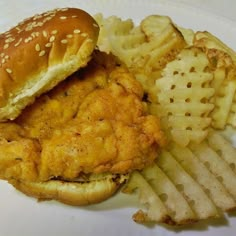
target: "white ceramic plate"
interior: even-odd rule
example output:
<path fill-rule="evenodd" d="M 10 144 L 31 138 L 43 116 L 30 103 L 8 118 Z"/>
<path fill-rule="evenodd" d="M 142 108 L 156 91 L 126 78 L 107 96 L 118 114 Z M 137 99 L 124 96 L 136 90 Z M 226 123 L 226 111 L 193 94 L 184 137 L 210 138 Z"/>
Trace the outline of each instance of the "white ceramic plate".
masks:
<path fill-rule="evenodd" d="M 4 181 L 0 181 L 0 236 L 40 236 L 45 235 L 56 236 L 66 235 L 71 236 L 75 235 L 79 236 L 106 235 L 118 236 L 131 235 L 146 235 L 171 236 L 175 235 L 182 236 L 218 236 L 222 235 L 235 236 L 236 228 L 236 214 L 232 214 L 231 216 L 224 219 L 210 221 L 208 224 L 203 223 L 194 225 L 188 228 L 172 229 L 157 225 L 153 226 L 145 226 L 134 223 L 131 218 L 133 213 L 136 211 L 137 202 L 131 197 L 121 194 L 101 204 L 80 208 L 67 206 L 54 202 L 39 202 L 18 192 Z M 31 0 L 0 0 L 0 32 L 4 31 L 26 17 L 52 8 L 72 6 L 81 8 L 92 14 L 102 12 L 107 16 L 115 14 L 124 18 L 132 18 L 135 22 L 139 22 L 142 18 L 150 14 L 155 14 L 168 15 L 179 25 L 196 30 L 207 30 L 215 34 L 233 48 L 236 40 L 236 26 L 234 26 L 234 22 L 208 12 L 203 12 L 198 8 L 191 7 L 183 4 L 170 3 L 170 1 L 140 0 L 127 1 L 123 0 L 112 1 L 106 0 L 50 0 L 33 1 Z"/>

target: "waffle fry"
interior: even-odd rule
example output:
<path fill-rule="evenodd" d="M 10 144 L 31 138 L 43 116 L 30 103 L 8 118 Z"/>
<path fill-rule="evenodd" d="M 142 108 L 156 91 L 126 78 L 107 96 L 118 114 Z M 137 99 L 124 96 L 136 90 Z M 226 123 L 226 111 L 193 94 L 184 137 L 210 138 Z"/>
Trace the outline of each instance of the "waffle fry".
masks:
<path fill-rule="evenodd" d="M 210 87 L 210 82 L 213 78 L 213 75 L 209 72 L 205 71 L 209 63 L 204 53 L 196 48 L 192 48 L 188 49 L 184 49 L 177 57 L 178 58 L 168 64 L 163 71 L 162 78 L 156 81 L 157 97 L 157 102 L 158 104 L 155 108 L 157 113 L 162 119 L 163 127 L 168 130 L 171 136 L 170 139 L 185 147 L 191 141 L 200 142 L 207 136 L 207 129 L 210 125 L 211 120 L 209 114 L 214 107 L 213 103 L 210 103 L 210 99 L 214 94 L 214 89 Z"/>
<path fill-rule="evenodd" d="M 210 156 L 206 157 L 207 153 L 206 151 L 204 154 L 205 159 L 203 164 L 191 150 L 192 149 L 179 147 L 178 145 L 174 144 L 171 148 L 171 153 L 183 167 L 195 180 L 197 182 L 201 185 L 204 191 L 205 191 L 215 204 L 216 206 L 225 211 L 229 210 L 235 207 L 235 202 L 223 185 L 217 175 L 216 176 L 209 171 L 209 167 L 206 161 L 207 158 L 210 158 Z M 234 184 L 231 186 L 236 186 L 235 183 L 236 177 L 231 172 L 231 177 L 228 173 L 228 179 L 225 182 L 229 184 Z M 219 160 L 218 164 L 219 164 L 218 168 L 220 168 L 220 174 L 222 171 L 223 167 L 221 166 L 225 164 Z M 202 148 L 203 144 L 197 145 L 195 143 L 195 150 Z M 214 158 L 211 158 L 214 164 L 210 163 L 213 165 L 217 163 Z M 229 166 L 225 165 L 225 170 L 229 170 Z M 232 182 L 229 178 L 233 177 L 234 180 Z M 209 147 L 208 148 L 209 150 L 213 150 Z"/>
<path fill-rule="evenodd" d="M 142 212 L 144 211 L 140 210 L 133 216 L 133 219 L 137 222 L 141 222 L 139 223 L 150 221 L 167 222 L 169 217 L 166 208 L 159 197 L 157 196 L 155 192 L 149 184 L 139 172 L 133 172 L 128 184 L 123 191 L 123 192 L 128 193 L 132 193 L 137 187 L 139 190 L 139 197 L 141 204 L 146 204 L 150 207 L 149 208 L 147 212 Z"/>
<path fill-rule="evenodd" d="M 196 215 L 182 194 L 178 191 L 177 187 L 173 184 L 166 174 L 155 164 L 151 167 L 147 168 L 143 171 L 142 170 L 142 174 L 155 191 L 156 193 L 162 200 L 168 210 L 169 218 L 169 222 L 167 223 L 171 223 L 175 224 L 177 222 L 182 225 L 182 224 L 186 224 L 191 223 L 196 221 Z"/>
<path fill-rule="evenodd" d="M 215 98 L 215 108 L 213 111 L 211 116 L 213 120 L 212 123 L 212 127 L 216 128 L 217 129 L 224 129 L 227 124 L 231 124 L 232 126 L 236 126 L 235 120 L 236 116 L 234 112 L 234 105 L 236 105 L 236 104 L 233 104 L 236 90 L 236 80 L 231 80 L 233 81 L 228 81 L 221 84 L 221 87 L 218 92 Z"/>
<path fill-rule="evenodd" d="M 134 25 L 131 19 L 128 19 L 124 21 L 120 18 L 116 16 L 111 16 L 107 18 L 104 18 L 102 14 L 98 14 L 94 16 L 94 17 L 100 27 L 100 32 L 97 44 L 100 50 L 105 52 L 108 53 L 113 52 L 113 41 L 117 41 L 114 43 L 118 43 L 120 44 L 124 35 L 128 37 L 135 45 L 135 39 L 137 44 L 139 44 L 145 41 L 144 36 L 142 34 L 140 39 L 133 37 L 135 35 L 130 35 L 131 32 L 134 27 Z"/>
<path fill-rule="evenodd" d="M 163 223 L 180 225 L 192 223 L 196 221 L 208 219 L 222 216 L 223 212 L 230 211 L 236 209 L 236 198 L 235 194 L 236 184 L 236 180 L 235 159 L 236 151 L 226 139 L 216 131 L 211 131 L 208 136 L 206 141 L 200 144 L 192 144 L 188 147 L 182 147 L 174 143 L 169 146 L 168 150 L 163 150 L 155 165 L 145 169 L 139 174 L 142 178 L 143 182 L 138 181 L 136 178 L 131 178 L 126 187 L 127 189 L 131 190 L 130 186 L 137 189 L 141 192 L 140 196 L 145 193 L 147 194 L 145 184 L 148 184 L 149 190 L 156 194 L 162 202 L 166 208 L 165 214 L 165 218 L 156 218 L 156 222 Z M 149 212 L 153 210 L 150 199 L 145 198 L 148 203 L 148 212 L 143 211 L 139 211 L 138 215 L 145 215 L 140 222 L 155 220 L 149 216 Z"/>
<path fill-rule="evenodd" d="M 212 120 L 213 118 L 212 127 L 218 129 L 224 129 L 227 124 L 234 126 L 236 126 L 235 120 L 236 116 L 234 109 L 236 97 L 235 93 L 236 89 L 236 68 L 235 64 L 236 58 L 236 53 L 221 41 L 217 38 L 208 32 L 196 32 L 193 42 L 194 45 L 203 49 L 208 57 L 211 63 L 214 76 L 211 86 L 215 88 L 215 103 L 216 105 L 212 113 Z"/>
<path fill-rule="evenodd" d="M 153 45 L 149 52 L 144 51 L 143 55 L 148 54 L 149 58 L 145 65 L 145 71 L 150 72 L 155 71 L 164 68 L 167 63 L 173 60 L 176 56 L 183 48 L 186 44 L 182 35 L 174 25 L 172 21 L 169 17 L 156 15 L 152 15 L 147 17 L 142 21 L 140 26 L 142 30 L 146 36 L 148 41 L 147 45 Z"/>
<path fill-rule="evenodd" d="M 207 139 L 210 145 L 216 152 L 220 154 L 221 157 L 225 160 L 232 170 L 236 173 L 236 157 L 235 159 L 236 154 L 236 150 L 230 142 L 226 140 L 223 136 L 216 132 L 212 132 L 211 135 L 208 136 L 208 139 Z"/>
<path fill-rule="evenodd" d="M 234 127 L 236 127 L 236 97 L 235 95 L 233 101 L 235 102 L 232 104 L 230 109 L 230 113 L 227 120 L 227 123 L 233 126 Z"/>
<path fill-rule="evenodd" d="M 175 56 L 186 44 L 182 35 L 173 24 L 169 17 L 154 15 L 156 16 L 150 16 L 142 20 L 140 26 L 134 27 L 132 20 L 122 20 L 119 18 L 114 16 L 104 19 L 102 15 L 96 15 L 95 17 L 101 29 L 101 32 L 98 41 L 98 46 L 100 50 L 113 53 L 115 55 L 123 62 L 136 74 L 142 72 L 142 74 L 149 74 L 154 70 L 162 69 L 168 61 L 172 60 Z"/>
<path fill-rule="evenodd" d="M 205 32 L 197 31 L 194 38 L 194 45 L 200 47 L 204 47 L 209 49 L 209 48 L 221 50 L 221 51 L 225 52 L 232 57 L 233 61 L 236 61 L 236 55 L 234 51 L 219 39 L 215 36 L 210 33 L 211 32 L 203 31 Z"/>
<path fill-rule="evenodd" d="M 176 26 L 183 36 L 188 46 L 193 46 L 193 44 L 195 33 L 192 29 L 188 29 L 178 26 Z"/>
<path fill-rule="evenodd" d="M 233 133 L 236 126 L 236 53 L 216 37 L 208 32 L 196 32 L 175 25 L 169 17 L 156 15 L 144 18 L 139 25 L 135 26 L 131 20 L 122 20 L 115 17 L 105 19 L 101 15 L 98 21 L 102 32 L 100 36 L 99 48 L 114 54 L 123 61 L 143 86 L 149 102 L 149 112 L 160 117 L 162 127 L 170 142 L 162 152 L 154 164 L 140 172 L 134 172 L 122 191 L 128 193 L 137 192 L 142 208 L 133 215 L 133 219 L 138 223 L 153 222 L 162 223 L 170 225 L 184 225 L 211 218 L 222 217 L 224 213 L 236 209 L 236 150 L 233 146 L 217 129 L 226 130 L 227 125 L 232 125 Z"/>

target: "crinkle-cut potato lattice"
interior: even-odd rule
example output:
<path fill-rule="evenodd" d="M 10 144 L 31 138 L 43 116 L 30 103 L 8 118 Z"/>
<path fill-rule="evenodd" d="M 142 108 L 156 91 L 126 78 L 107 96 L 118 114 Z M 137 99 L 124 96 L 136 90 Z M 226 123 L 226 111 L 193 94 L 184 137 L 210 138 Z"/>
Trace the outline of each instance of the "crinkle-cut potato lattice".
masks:
<path fill-rule="evenodd" d="M 195 45 L 209 49 L 217 49 L 225 52 L 232 57 L 233 61 L 236 62 L 236 55 L 234 51 L 219 39 L 215 36 L 209 32 L 205 31 L 203 32 L 199 31 L 195 33 L 194 40 L 194 45 Z"/>
<path fill-rule="evenodd" d="M 214 99 L 215 107 L 212 113 L 212 127 L 219 129 L 224 129 L 226 125 L 231 125 L 236 127 L 236 93 L 235 95 L 236 87 L 236 68 L 235 64 L 236 60 L 236 55 L 234 51 L 217 38 L 208 32 L 197 32 L 194 37 L 193 44 L 197 47 L 202 48 L 205 52 L 211 63 L 212 69 L 214 75 L 214 79 L 212 82 L 212 86 L 215 90 L 215 97 Z"/>
<path fill-rule="evenodd" d="M 123 20 L 114 16 L 105 18 L 101 15 L 94 16 L 101 29 L 98 44 L 100 50 L 112 53 L 120 59 L 143 85 L 149 104 L 148 108 L 151 113 L 160 117 L 162 127 L 169 141 L 153 165 L 148 167 L 141 171 L 134 171 L 122 192 L 129 193 L 136 192 L 143 207 L 133 215 L 133 219 L 139 223 L 152 222 L 163 223 L 171 225 L 183 225 L 211 218 L 223 217 L 224 213 L 236 209 L 236 151 L 231 142 L 217 129 L 226 130 L 226 125 L 231 125 L 234 134 L 236 125 L 236 55 L 234 51 L 213 35 L 207 32 L 195 32 L 190 29 L 186 29 L 174 24 L 169 17 L 156 15 L 152 15 L 145 18 L 136 26 L 131 20 Z"/>
<path fill-rule="evenodd" d="M 192 29 L 183 28 L 183 27 L 176 25 L 177 29 L 180 31 L 183 36 L 185 41 L 186 41 L 187 45 L 188 46 L 192 46 L 193 44 L 195 33 Z"/>
<path fill-rule="evenodd" d="M 180 145 L 185 146 L 191 141 L 200 143 L 207 135 L 207 129 L 210 125 L 211 121 L 209 115 L 215 106 L 211 103 L 210 99 L 214 94 L 214 89 L 210 87 L 210 83 L 213 78 L 212 72 L 208 71 L 209 62 L 204 52 L 197 48 L 192 47 L 187 49 L 182 50 L 175 60 L 168 63 L 161 73 L 162 77 L 156 81 L 155 89 L 156 87 L 157 104 L 152 104 L 150 108 L 151 112 L 161 117 L 163 127 L 170 136 L 170 139 L 173 140 Z"/>
<path fill-rule="evenodd" d="M 141 172 L 135 172 L 123 191 L 127 192 L 131 192 L 138 188 L 139 200 L 147 206 L 147 210 L 140 210 L 133 216 L 134 220 L 143 223 L 148 221 L 152 221 L 162 223 L 181 225 L 201 220 L 222 216 L 223 212 L 236 209 L 236 151 L 232 146 L 222 135 L 215 131 L 211 131 L 204 142 L 200 144 L 193 144 L 185 148 L 173 143 L 165 150 L 164 149 L 154 165 L 145 169 Z M 157 207 L 160 210 L 156 212 Z"/>
<path fill-rule="evenodd" d="M 158 75 L 160 70 L 170 61 L 174 59 L 177 54 L 185 47 L 186 43 L 181 33 L 174 25 L 170 18 L 166 16 L 154 15 L 149 16 L 143 19 L 139 25 L 136 27 L 131 19 L 123 20 L 115 16 L 111 16 L 105 19 L 100 13 L 94 17 L 100 26 L 100 34 L 98 40 L 98 46 L 101 51 L 110 52 L 117 56 L 134 74 L 144 87 L 144 89 L 149 90 L 147 85 L 153 85 L 151 78 L 152 77 L 154 81 Z"/>

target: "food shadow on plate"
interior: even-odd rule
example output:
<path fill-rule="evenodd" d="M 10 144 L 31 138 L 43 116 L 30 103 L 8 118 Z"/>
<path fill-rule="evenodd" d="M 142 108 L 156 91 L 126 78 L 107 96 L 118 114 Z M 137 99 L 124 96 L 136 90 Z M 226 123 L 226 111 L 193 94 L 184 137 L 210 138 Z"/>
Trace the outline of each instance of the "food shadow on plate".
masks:
<path fill-rule="evenodd" d="M 129 195 L 119 192 L 110 198 L 100 203 L 90 205 L 82 207 L 84 210 L 99 211 L 107 211 L 119 209 L 134 208 L 134 210 L 140 208 L 140 204 L 135 196 Z"/>
<path fill-rule="evenodd" d="M 205 220 L 202 220 L 198 222 L 192 223 L 185 225 L 169 225 L 162 223 L 149 222 L 142 225 L 145 227 L 150 228 L 151 228 L 159 226 L 160 228 L 160 226 L 170 231 L 177 233 L 179 233 L 183 231 L 187 232 L 188 231 L 200 231 L 202 232 L 208 230 L 210 226 L 211 227 L 218 228 L 216 227 L 228 226 L 229 224 L 229 222 L 227 218 L 225 217 L 220 217 L 222 218 L 217 218 Z"/>
<path fill-rule="evenodd" d="M 198 222 L 186 225 L 176 226 L 171 226 L 163 224 L 161 225 L 165 228 L 170 231 L 177 232 L 175 233 L 179 233 L 182 231 L 205 231 L 209 229 L 209 227 L 213 227 L 215 228 L 224 226 L 228 226 L 229 224 L 229 222 L 227 218 L 226 217 L 222 217 L 220 218 L 216 218 L 204 220 L 202 220 Z"/>
<path fill-rule="evenodd" d="M 197 222 L 185 225 L 173 225 L 161 224 L 153 222 L 150 222 L 142 224 L 144 227 L 151 228 L 160 226 L 165 228 L 170 231 L 172 231 L 176 233 L 180 233 L 182 231 L 205 231 L 209 229 L 209 227 L 213 227 L 215 228 L 224 226 L 228 226 L 229 224 L 228 216 L 231 217 L 236 217 L 236 212 L 232 212 L 219 218 L 215 218 L 204 220 Z M 131 216 L 140 209 L 140 203 L 138 202 L 136 197 L 121 193 L 118 193 L 118 194 L 107 200 L 101 203 L 91 205 L 83 207 L 82 206 L 83 210 L 94 211 L 106 211 L 122 209 L 127 209 L 127 208 L 131 209 Z"/>
<path fill-rule="evenodd" d="M 236 209 L 235 211 L 229 212 L 228 215 L 229 217 L 233 217 L 236 218 Z"/>
<path fill-rule="evenodd" d="M 47 201 L 49 200 L 38 200 L 38 203 L 42 203 L 46 205 L 50 205 L 62 207 L 73 208 L 78 208 L 85 211 L 94 211 L 98 212 L 111 211 L 118 210 L 129 209 L 129 212 L 131 219 L 133 214 L 135 214 L 140 208 L 140 204 L 137 198 L 133 195 L 128 195 L 120 192 L 115 195 L 109 199 L 100 203 L 86 206 L 78 206 L 78 207 L 67 205 L 53 200 Z M 154 222 L 142 223 L 143 227 L 149 228 L 160 227 L 160 226 L 168 230 L 176 233 L 180 233 L 182 231 L 200 231 L 202 232 L 207 230 L 211 227 L 218 228 L 216 227 L 228 226 L 229 222 L 228 218 L 236 218 L 236 211 L 232 211 L 222 217 L 204 220 L 186 225 L 172 225 L 162 224 Z M 23 196 L 23 194 L 17 191 L 17 193 Z"/>

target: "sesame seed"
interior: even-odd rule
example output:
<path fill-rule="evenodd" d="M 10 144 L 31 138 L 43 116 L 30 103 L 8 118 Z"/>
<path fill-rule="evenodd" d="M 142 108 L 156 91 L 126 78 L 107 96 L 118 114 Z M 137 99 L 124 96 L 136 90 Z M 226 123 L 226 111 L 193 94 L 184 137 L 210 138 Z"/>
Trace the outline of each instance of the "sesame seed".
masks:
<path fill-rule="evenodd" d="M 49 34 L 45 31 L 43 31 L 43 35 L 46 39 L 48 35 Z"/>
<path fill-rule="evenodd" d="M 40 50 L 39 57 L 40 57 L 44 56 L 46 52 L 44 51 L 46 50 L 42 50 L 41 52 Z"/>
<path fill-rule="evenodd" d="M 76 34 L 79 34 L 81 31 L 79 29 L 75 29 L 73 32 Z"/>
<path fill-rule="evenodd" d="M 33 39 L 32 37 L 29 37 L 25 39 L 24 42 L 27 43 Z"/>
<path fill-rule="evenodd" d="M 62 8 L 61 11 L 68 11 L 68 8 Z"/>
<path fill-rule="evenodd" d="M 73 38 L 73 35 L 71 34 L 66 35 L 67 38 Z"/>
<path fill-rule="evenodd" d="M 51 34 L 55 34 L 54 35 L 58 33 L 58 31 L 57 30 L 53 30 L 51 33 Z"/>
<path fill-rule="evenodd" d="M 39 32 L 32 32 L 31 35 L 33 38 L 38 37 L 39 36 Z"/>
<path fill-rule="evenodd" d="M 3 57 L 5 56 L 5 53 L 1 53 L 0 56 Z"/>
<path fill-rule="evenodd" d="M 32 25 L 28 25 L 25 30 L 26 31 L 30 31 L 34 28 L 33 27 Z"/>
<path fill-rule="evenodd" d="M 7 38 L 12 37 L 11 33 L 7 33 L 5 37 Z"/>
<path fill-rule="evenodd" d="M 24 31 L 24 30 L 19 27 L 14 28 L 16 29 L 18 34 Z"/>
<path fill-rule="evenodd" d="M 49 11 L 45 13 L 44 12 L 44 16 L 49 16 L 55 14 L 55 12 L 56 11 L 52 10 L 50 11 Z"/>
<path fill-rule="evenodd" d="M 96 28 L 100 27 L 95 23 L 92 25 Z"/>
<path fill-rule="evenodd" d="M 32 32 L 31 35 L 34 39 L 36 37 L 35 32 Z"/>
<path fill-rule="evenodd" d="M 90 38 L 86 40 L 88 41 L 86 42 L 91 42 L 92 44 L 93 40 Z"/>
<path fill-rule="evenodd" d="M 3 48 L 6 49 L 10 46 L 9 45 L 8 43 L 6 44 L 5 44 Z"/>
<path fill-rule="evenodd" d="M 37 44 L 35 45 L 35 49 L 38 53 L 41 49 L 41 48 L 39 44 Z"/>
<path fill-rule="evenodd" d="M 42 15 L 35 15 L 33 19 L 34 20 L 35 20 L 39 19 L 43 17 Z"/>
<path fill-rule="evenodd" d="M 42 22 L 38 22 L 37 26 L 41 26 L 39 27 L 43 26 L 44 23 Z"/>
<path fill-rule="evenodd" d="M 52 19 L 54 15 L 50 16 L 49 16 L 44 19 L 43 20 L 44 23 L 51 20 Z"/>
<path fill-rule="evenodd" d="M 6 72 L 10 74 L 12 73 L 12 70 L 8 68 L 6 68 Z"/>
<path fill-rule="evenodd" d="M 48 48 L 52 46 L 52 43 L 48 43 L 44 46 Z"/>
<path fill-rule="evenodd" d="M 68 42 L 68 40 L 64 39 L 62 40 L 61 41 L 62 44 L 67 44 Z"/>
<path fill-rule="evenodd" d="M 78 16 L 77 15 L 73 15 L 72 18 L 77 18 Z"/>
<path fill-rule="evenodd" d="M 87 37 L 89 35 L 86 33 L 82 33 L 81 36 L 83 37 Z"/>
<path fill-rule="evenodd" d="M 55 36 L 51 36 L 49 39 L 49 42 L 53 42 L 55 40 Z"/>
<path fill-rule="evenodd" d="M 1 60 L 2 64 L 3 64 L 7 61 L 4 59 Z"/>
<path fill-rule="evenodd" d="M 9 55 L 5 55 L 5 57 L 4 57 L 6 60 L 9 59 Z"/>
<path fill-rule="evenodd" d="M 6 43 L 10 43 L 14 41 L 15 39 L 16 38 L 10 37 L 6 39 L 5 42 Z"/>
<path fill-rule="evenodd" d="M 17 32 L 19 34 L 25 30 L 23 29 L 22 29 Z"/>
<path fill-rule="evenodd" d="M 29 22 L 31 23 L 27 24 L 33 28 L 37 26 L 37 22 L 35 20 L 34 22 Z"/>
<path fill-rule="evenodd" d="M 67 19 L 67 17 L 65 16 L 61 16 L 60 19 L 63 20 Z"/>

